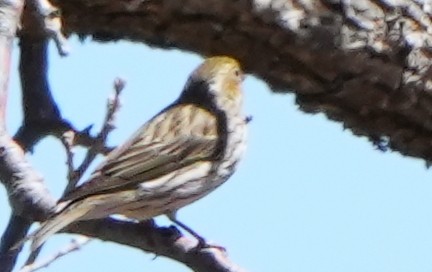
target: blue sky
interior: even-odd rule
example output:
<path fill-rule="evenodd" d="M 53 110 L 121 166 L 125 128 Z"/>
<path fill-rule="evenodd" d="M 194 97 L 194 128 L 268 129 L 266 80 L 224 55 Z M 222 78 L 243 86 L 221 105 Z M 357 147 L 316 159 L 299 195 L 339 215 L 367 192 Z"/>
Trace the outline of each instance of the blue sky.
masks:
<path fill-rule="evenodd" d="M 403 157 L 394 152 L 379 153 L 365 138 L 354 137 L 350 131 L 342 129 L 342 125 L 326 119 L 322 114 L 312 115 L 300 112 L 294 102 L 294 96 L 273 94 L 263 82 L 249 76 L 243 85 L 246 98 L 245 111 L 254 117 L 250 125 L 248 150 L 236 174 L 217 191 L 178 212 L 180 218 L 209 240 L 226 247 L 229 255 L 235 262 L 251 271 L 341 272 L 408 271 L 424 272 L 432 270 L 432 175 L 421 160 Z M 50 55 L 50 80 L 54 95 L 65 117 L 70 119 L 80 129 L 92 124 L 100 125 L 104 115 L 106 99 L 111 92 L 113 79 L 119 75 L 127 81 L 117 122 L 117 129 L 110 135 L 109 142 L 114 145 L 122 142 L 143 123 L 178 96 L 188 75 L 202 61 L 199 56 L 174 50 L 169 51 L 153 49 L 141 44 L 121 43 L 100 44 L 87 41 L 83 43 L 72 37 L 71 44 L 73 50 L 68 58 L 60 58 L 52 47 Z M 182 265 L 166 259 L 113 243 L 94 241 L 82 249 L 55 262 L 46 271 L 118 271 L 127 267 L 129 271 L 191 271 Z M 38 171 L 43 174 L 49 187 L 54 194 L 59 196 L 66 182 L 65 155 L 61 143 L 49 137 L 37 146 L 34 154 L 28 156 Z M 16 69 L 10 87 L 11 92 L 8 113 L 9 130 L 13 135 L 21 121 L 19 86 Z M 50 240 L 39 258 L 47 257 L 69 242 L 73 235 L 57 235 Z M 0 186 L 0 230 L 4 230 L 9 214 L 5 190 Z M 170 224 L 166 219 L 158 218 L 159 224 Z M 19 56 L 15 51 L 14 62 L 15 67 Z"/>

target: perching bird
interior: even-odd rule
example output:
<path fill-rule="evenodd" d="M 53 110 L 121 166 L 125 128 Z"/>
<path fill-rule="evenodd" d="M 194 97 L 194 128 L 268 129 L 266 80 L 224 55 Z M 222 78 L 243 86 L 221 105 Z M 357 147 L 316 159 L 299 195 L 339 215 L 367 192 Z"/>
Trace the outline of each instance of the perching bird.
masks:
<path fill-rule="evenodd" d="M 145 220 L 160 215 L 165 214 L 174 222 L 197 238 L 200 246 L 205 245 L 205 241 L 191 229 L 176 219 L 176 211 L 185 206 L 205 196 L 226 181 L 234 172 L 245 148 L 246 128 L 247 119 L 242 113 L 243 96 L 241 87 L 244 76 L 239 64 L 236 60 L 225 56 L 209 57 L 192 72 L 179 98 L 145 124 L 126 142 L 111 152 L 86 182 L 72 191 L 59 201 L 57 212 L 46 221 L 41 226 L 30 238 L 32 252 L 40 247 L 48 237 L 76 221 L 103 218 L 117 213 L 132 219 Z"/>

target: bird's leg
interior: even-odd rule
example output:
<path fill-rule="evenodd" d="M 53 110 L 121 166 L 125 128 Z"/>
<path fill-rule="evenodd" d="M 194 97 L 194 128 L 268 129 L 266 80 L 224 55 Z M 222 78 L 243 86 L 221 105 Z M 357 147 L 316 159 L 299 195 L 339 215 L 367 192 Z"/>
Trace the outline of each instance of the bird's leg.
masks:
<path fill-rule="evenodd" d="M 198 240 L 198 243 L 197 248 L 199 249 L 209 247 L 211 247 L 211 245 L 208 245 L 205 239 L 196 232 L 186 225 L 180 221 L 176 218 L 176 212 L 174 211 L 175 212 L 170 212 L 166 214 L 169 219 L 177 225 L 179 226 L 190 234 Z"/>

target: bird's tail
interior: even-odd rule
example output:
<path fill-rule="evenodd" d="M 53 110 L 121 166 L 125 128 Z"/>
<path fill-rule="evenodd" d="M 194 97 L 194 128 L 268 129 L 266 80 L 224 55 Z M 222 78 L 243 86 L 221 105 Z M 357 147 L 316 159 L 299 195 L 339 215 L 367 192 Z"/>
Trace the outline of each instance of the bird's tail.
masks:
<path fill-rule="evenodd" d="M 39 229 L 29 236 L 28 239 L 32 240 L 31 249 L 32 253 L 36 250 L 52 235 L 56 233 L 75 221 L 77 221 L 83 217 L 88 213 L 92 206 L 86 205 L 79 205 L 82 203 L 74 203 L 69 205 L 43 223 L 42 224 Z"/>

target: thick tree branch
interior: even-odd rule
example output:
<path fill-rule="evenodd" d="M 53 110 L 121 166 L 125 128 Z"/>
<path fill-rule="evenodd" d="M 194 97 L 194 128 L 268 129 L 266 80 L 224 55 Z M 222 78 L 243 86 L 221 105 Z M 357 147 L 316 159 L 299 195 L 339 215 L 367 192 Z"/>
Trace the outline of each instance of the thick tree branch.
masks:
<path fill-rule="evenodd" d="M 323 112 L 331 119 L 339 121 L 358 135 L 365 135 L 375 144 L 387 143 L 389 147 L 406 155 L 432 160 L 432 127 L 431 114 L 432 104 L 431 41 L 430 30 L 432 26 L 430 1 L 403 0 L 399 1 L 369 0 L 360 1 L 304 0 L 273 0 L 269 1 L 255 0 L 232 1 L 224 0 L 188 0 L 179 2 L 175 0 L 148 1 L 106 0 L 97 1 L 85 0 L 56 1 L 63 12 L 66 32 L 86 36 L 90 35 L 98 41 L 129 40 L 138 41 L 162 48 L 179 48 L 205 55 L 228 54 L 240 59 L 247 70 L 266 81 L 276 91 L 286 92 L 291 91 L 297 95 L 297 102 L 302 110 L 311 113 Z"/>
<path fill-rule="evenodd" d="M 152 221 L 137 223 L 122 221 L 110 218 L 101 220 L 95 220 L 78 222 L 69 227 L 68 231 L 81 234 L 92 237 L 97 237 L 102 240 L 111 241 L 121 244 L 128 245 L 142 250 L 146 252 L 152 252 L 158 255 L 168 257 L 183 263 L 189 267 L 194 271 L 217 272 L 246 272 L 241 268 L 228 259 L 226 253 L 216 248 L 210 248 L 198 250 L 195 249 L 196 241 L 181 235 L 175 227 L 165 228 L 154 225 Z"/>
<path fill-rule="evenodd" d="M 18 216 L 12 213 L 10 218 L 6 229 L 4 232 L 0 241 L 0 271 L 2 272 L 11 271 L 15 265 L 18 253 L 12 253 L 8 250 L 19 240 L 25 237 L 27 233 L 32 222 L 28 219 L 21 216 Z"/>
<path fill-rule="evenodd" d="M 0 1 L 0 21 L 2 25 L 0 29 L 0 58 L 1 62 L 0 69 L 0 180 L 6 188 L 9 198 L 10 204 L 14 211 L 4 234 L 1 239 L 0 250 L 0 266 L 3 271 L 8 271 L 12 269 L 16 261 L 17 254 L 7 251 L 13 243 L 25 236 L 32 220 L 44 218 L 53 206 L 55 202 L 47 192 L 41 181 L 41 177 L 34 171 L 25 158 L 21 148 L 16 144 L 8 134 L 6 130 L 5 109 L 6 109 L 10 63 L 12 44 L 20 18 L 23 1 Z M 26 214 L 29 210 L 32 214 Z"/>
<path fill-rule="evenodd" d="M 61 31 L 62 29 L 62 24 L 60 14 L 60 12 L 57 7 L 55 7 L 47 0 L 31 0 L 27 3 L 33 10 L 37 12 L 37 17 L 40 21 L 39 24 L 43 26 L 43 29 L 46 34 L 53 39 L 57 47 L 58 53 L 62 56 L 66 56 L 69 52 L 69 47 L 67 43 L 67 39 L 63 35 Z"/>
<path fill-rule="evenodd" d="M 31 150 L 36 143 L 43 138 L 49 135 L 61 138 L 64 133 L 71 130 L 75 133 L 75 144 L 89 147 L 99 142 L 96 138 L 91 136 L 88 130 L 79 131 L 72 126 L 70 122 L 62 117 L 59 108 L 54 100 L 50 89 L 47 71 L 48 71 L 47 54 L 49 39 L 51 37 L 62 40 L 60 30 L 59 19 L 53 18 L 48 14 L 55 13 L 56 9 L 51 6 L 47 6 L 46 0 L 28 0 L 24 10 L 24 14 L 22 22 L 22 29 L 20 32 L 20 47 L 21 51 L 19 68 L 21 80 L 24 111 L 24 119 L 23 124 L 14 137 L 17 142 L 26 150 Z M 66 46 L 64 41 L 61 41 L 59 51 L 64 52 Z M 100 150 L 105 153 L 111 149 L 105 147 Z M 57 23 L 51 23 L 47 18 L 48 17 Z"/>
<path fill-rule="evenodd" d="M 55 204 L 55 200 L 48 192 L 41 177 L 29 164 L 25 158 L 22 149 L 30 150 L 40 137 L 50 131 L 50 123 L 61 123 L 60 113 L 51 96 L 46 78 L 47 63 L 46 58 L 47 41 L 37 26 L 34 13 L 27 4 L 23 24 L 27 32 L 23 31 L 21 43 L 22 50 L 20 66 L 23 91 L 23 101 L 25 116 L 24 125 L 15 138 L 20 147 L 9 137 L 4 126 L 4 113 L 1 122 L 2 129 L 0 145 L 2 147 L 0 177 L 7 190 L 12 209 L 12 214 L 6 230 L 1 238 L 0 265 L 3 271 L 11 271 L 15 264 L 19 251 L 12 252 L 8 249 L 20 240 L 24 238 L 33 220 L 41 220 L 49 215 Z M 18 1 L 20 9 L 15 8 L 14 20 L 15 26 L 9 37 L 10 46 L 15 35 L 16 28 L 20 20 L 23 3 Z M 5 110 L 7 88 L 6 83 L 2 89 L 3 95 L 1 108 Z M 9 75 L 8 71 L 1 74 L 7 78 Z M 11 18 L 1 18 L 1 22 L 9 20 Z M 29 32 L 30 27 L 33 31 Z"/>

